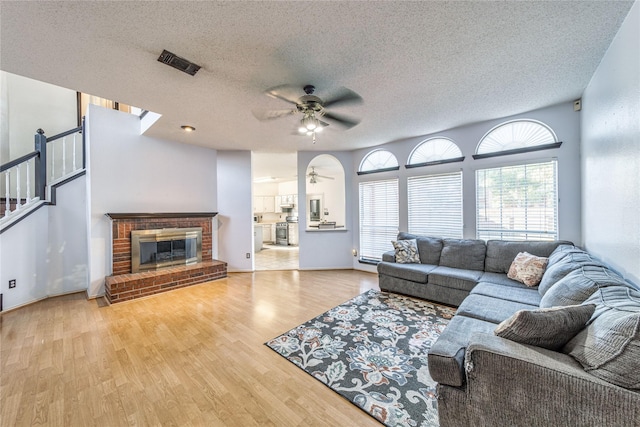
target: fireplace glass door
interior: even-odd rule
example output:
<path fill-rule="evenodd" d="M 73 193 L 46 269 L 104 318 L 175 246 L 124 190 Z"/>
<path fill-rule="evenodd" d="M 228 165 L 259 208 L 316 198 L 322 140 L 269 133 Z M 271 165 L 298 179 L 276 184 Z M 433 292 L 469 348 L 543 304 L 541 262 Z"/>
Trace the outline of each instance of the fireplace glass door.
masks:
<path fill-rule="evenodd" d="M 132 247 L 132 272 L 136 272 L 176 265 L 193 263 L 201 261 L 202 228 L 192 228 L 165 229 L 155 230 L 138 230 L 132 231 L 131 243 Z"/>

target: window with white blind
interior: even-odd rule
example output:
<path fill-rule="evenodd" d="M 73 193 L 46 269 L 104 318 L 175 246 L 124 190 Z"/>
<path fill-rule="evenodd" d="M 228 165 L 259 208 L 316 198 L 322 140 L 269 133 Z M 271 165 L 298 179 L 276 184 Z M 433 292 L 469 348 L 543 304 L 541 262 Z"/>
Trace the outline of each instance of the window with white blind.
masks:
<path fill-rule="evenodd" d="M 487 240 L 491 239 L 512 240 L 558 240 L 557 160 L 552 160 L 547 162 L 476 170 L 477 238 Z"/>
<path fill-rule="evenodd" d="M 407 179 L 408 201 L 408 233 L 440 237 L 457 238 L 463 238 L 463 213 L 462 190 L 462 172 L 450 173 L 415 177 L 411 177 Z"/>
<path fill-rule="evenodd" d="M 360 251 L 360 259 L 378 261 L 382 259 L 383 253 L 393 248 L 391 242 L 396 240 L 399 229 L 399 203 L 398 178 L 393 179 L 363 182 L 359 183 Z"/>

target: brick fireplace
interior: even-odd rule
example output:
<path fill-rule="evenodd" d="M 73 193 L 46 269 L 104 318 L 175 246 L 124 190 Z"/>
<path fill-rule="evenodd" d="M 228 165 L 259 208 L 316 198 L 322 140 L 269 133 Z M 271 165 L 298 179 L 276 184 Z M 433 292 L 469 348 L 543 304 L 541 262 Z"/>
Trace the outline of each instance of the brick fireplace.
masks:
<path fill-rule="evenodd" d="M 212 219 L 217 213 L 110 213 L 106 215 L 112 220 L 112 275 L 107 277 L 105 281 L 106 296 L 110 303 L 115 303 L 225 277 L 227 273 L 227 267 L 226 263 L 212 259 Z M 162 229 L 201 229 L 201 262 L 190 263 L 182 265 L 172 265 L 168 267 L 132 273 L 132 245 L 131 232 L 135 230 L 160 230 Z"/>

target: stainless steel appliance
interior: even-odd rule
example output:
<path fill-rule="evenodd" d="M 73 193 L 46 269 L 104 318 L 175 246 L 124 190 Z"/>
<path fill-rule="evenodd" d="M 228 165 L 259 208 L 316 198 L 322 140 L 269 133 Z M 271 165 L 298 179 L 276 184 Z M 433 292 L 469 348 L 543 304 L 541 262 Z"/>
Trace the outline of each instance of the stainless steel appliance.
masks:
<path fill-rule="evenodd" d="M 288 226 L 288 244 L 293 246 L 297 246 L 299 241 L 298 236 L 298 216 L 287 216 L 286 219 Z"/>
<path fill-rule="evenodd" d="M 276 245 L 288 245 L 289 243 L 288 222 L 277 222 L 275 228 L 276 233 L 275 240 Z"/>

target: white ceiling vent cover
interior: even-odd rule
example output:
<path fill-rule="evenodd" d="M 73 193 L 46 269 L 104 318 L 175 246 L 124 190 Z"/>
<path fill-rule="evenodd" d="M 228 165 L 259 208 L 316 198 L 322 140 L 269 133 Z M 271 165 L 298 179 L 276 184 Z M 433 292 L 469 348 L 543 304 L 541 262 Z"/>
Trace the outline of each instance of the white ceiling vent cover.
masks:
<path fill-rule="evenodd" d="M 197 65 L 166 50 L 163 50 L 162 54 L 159 56 L 158 61 L 166 64 L 171 66 L 192 76 L 194 76 L 201 67 Z"/>

